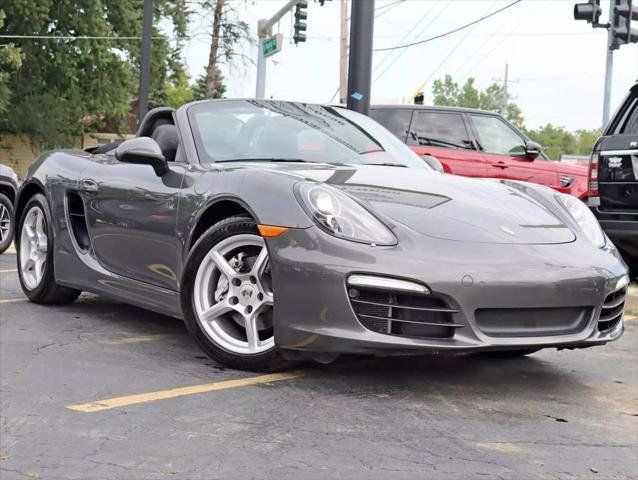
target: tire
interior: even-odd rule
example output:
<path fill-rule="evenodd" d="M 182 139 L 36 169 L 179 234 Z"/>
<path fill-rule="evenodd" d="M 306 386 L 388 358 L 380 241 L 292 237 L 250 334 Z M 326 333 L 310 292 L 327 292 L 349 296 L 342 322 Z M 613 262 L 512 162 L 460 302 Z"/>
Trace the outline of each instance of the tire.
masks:
<path fill-rule="evenodd" d="M 519 358 L 525 356 L 530 355 L 537 352 L 541 350 L 539 347 L 535 349 L 513 350 L 493 351 L 485 352 L 484 355 L 488 357 L 495 358 L 508 359 Z"/>
<path fill-rule="evenodd" d="M 4 253 L 12 243 L 14 234 L 14 208 L 9 198 L 3 194 L 0 193 L 0 254 Z"/>
<path fill-rule="evenodd" d="M 221 364 L 236 369 L 256 371 L 270 371 L 283 368 L 287 363 L 274 341 L 272 318 L 274 299 L 269 271 L 268 254 L 263 238 L 259 235 L 256 222 L 247 216 L 234 216 L 219 222 L 204 232 L 191 250 L 185 266 L 181 284 L 181 304 L 187 329 L 207 355 Z M 206 319 L 206 312 L 211 316 Z"/>
<path fill-rule="evenodd" d="M 36 194 L 29 199 L 23 210 L 16 234 L 17 263 L 20 283 L 24 293 L 31 302 L 42 304 L 64 304 L 74 302 L 82 291 L 58 285 L 55 280 L 53 255 L 54 247 L 54 239 L 52 227 L 51 215 L 47 200 L 42 194 Z"/>

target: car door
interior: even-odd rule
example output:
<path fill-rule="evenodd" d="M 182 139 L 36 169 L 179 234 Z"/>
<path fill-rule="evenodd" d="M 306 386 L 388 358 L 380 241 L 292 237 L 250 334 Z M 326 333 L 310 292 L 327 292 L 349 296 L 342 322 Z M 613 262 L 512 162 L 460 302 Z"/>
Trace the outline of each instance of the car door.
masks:
<path fill-rule="evenodd" d="M 488 172 L 487 166 L 484 156 L 476 148 L 461 112 L 452 112 L 429 110 L 417 110 L 414 115 L 412 125 L 408 136 L 407 143 L 417 154 L 434 156 L 441 162 L 446 172 L 467 177 L 486 177 Z"/>
<path fill-rule="evenodd" d="M 537 159 L 531 159 L 524 156 L 526 139 L 499 116 L 487 114 L 473 113 L 469 116 L 483 152 L 487 165 L 489 177 L 523 181 L 535 183 L 555 188 L 559 187 L 558 173 L 541 154 Z"/>
<path fill-rule="evenodd" d="M 81 176 L 78 187 L 84 202 L 92 252 L 103 267 L 113 273 L 157 286 L 173 290 L 177 290 L 178 241 L 176 234 L 177 209 L 181 185 L 187 166 L 181 159 L 182 155 L 178 152 L 175 161 L 169 162 L 169 172 L 159 177 L 150 165 L 121 163 L 111 151 L 109 155 L 101 155 Z"/>

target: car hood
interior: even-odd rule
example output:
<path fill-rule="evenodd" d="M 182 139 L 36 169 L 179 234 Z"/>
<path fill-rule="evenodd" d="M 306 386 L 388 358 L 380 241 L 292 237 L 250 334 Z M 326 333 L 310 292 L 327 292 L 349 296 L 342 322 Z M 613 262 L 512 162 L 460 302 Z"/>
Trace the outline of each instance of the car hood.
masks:
<path fill-rule="evenodd" d="M 425 235 L 442 239 L 469 242 L 521 244 L 543 244 L 566 243 L 575 241 L 575 235 L 561 220 L 542 204 L 519 189 L 497 181 L 472 179 L 439 173 L 427 170 L 379 166 L 348 166 L 281 164 L 275 166 L 271 164 L 271 168 L 311 181 L 322 182 L 340 189 L 370 206 L 371 210 L 388 220 Z"/>

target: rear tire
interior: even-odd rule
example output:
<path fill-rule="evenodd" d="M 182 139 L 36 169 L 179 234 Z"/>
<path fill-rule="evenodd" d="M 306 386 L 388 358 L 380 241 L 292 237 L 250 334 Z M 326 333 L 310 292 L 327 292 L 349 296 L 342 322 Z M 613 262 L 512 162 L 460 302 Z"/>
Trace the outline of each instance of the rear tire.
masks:
<path fill-rule="evenodd" d="M 181 285 L 181 304 L 187 329 L 207 355 L 216 361 L 231 368 L 255 371 L 270 371 L 283 368 L 287 363 L 274 341 L 272 315 L 274 300 L 270 278 L 268 253 L 263 238 L 259 235 L 256 222 L 248 216 L 234 216 L 221 221 L 205 231 L 192 249 L 186 263 Z"/>
<path fill-rule="evenodd" d="M 3 194 L 0 194 L 0 254 L 4 253 L 9 247 L 13 241 L 14 227 L 14 209 L 12 204 L 8 197 Z"/>
<path fill-rule="evenodd" d="M 53 255 L 54 247 L 54 240 L 50 210 L 47 199 L 41 194 L 36 194 L 28 200 L 20 219 L 16 236 L 17 263 L 20 283 L 24 293 L 31 302 L 42 304 L 64 304 L 74 302 L 82 291 L 58 285 L 55 280 Z"/>

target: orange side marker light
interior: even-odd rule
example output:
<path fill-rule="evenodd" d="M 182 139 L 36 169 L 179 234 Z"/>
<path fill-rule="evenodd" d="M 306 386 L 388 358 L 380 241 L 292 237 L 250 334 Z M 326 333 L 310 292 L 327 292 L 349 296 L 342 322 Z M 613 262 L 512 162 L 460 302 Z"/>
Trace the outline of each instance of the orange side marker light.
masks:
<path fill-rule="evenodd" d="M 288 227 L 284 227 L 264 225 L 258 225 L 258 229 L 261 236 L 267 238 L 272 238 L 277 237 L 285 233 L 289 230 Z"/>

